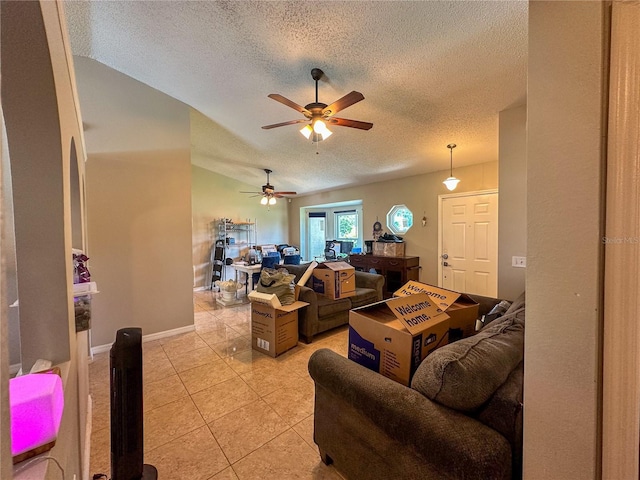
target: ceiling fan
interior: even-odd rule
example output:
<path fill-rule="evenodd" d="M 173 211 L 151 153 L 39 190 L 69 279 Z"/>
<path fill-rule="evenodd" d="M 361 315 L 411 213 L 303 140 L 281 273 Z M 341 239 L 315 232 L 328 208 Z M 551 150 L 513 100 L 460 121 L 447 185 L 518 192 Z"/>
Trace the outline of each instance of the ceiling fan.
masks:
<path fill-rule="evenodd" d="M 338 126 L 342 126 L 366 130 L 372 129 L 373 123 L 345 119 L 332 116 L 342 110 L 364 99 L 364 97 L 360 92 L 354 91 L 351 92 L 329 105 L 318 102 L 318 82 L 325 72 L 318 68 L 311 69 L 311 75 L 315 83 L 316 98 L 314 103 L 310 103 L 303 107 L 279 94 L 270 94 L 267 96 L 303 114 L 306 118 L 271 125 L 263 126 L 262 129 L 269 129 L 289 125 L 310 122 L 299 131 L 308 139 L 310 139 L 314 142 L 318 142 L 327 138 L 333 133 L 327 127 L 326 123 Z"/>
<path fill-rule="evenodd" d="M 269 169 L 264 169 L 264 171 L 267 175 L 267 179 L 266 184 L 262 186 L 262 192 L 252 192 L 242 191 L 239 193 L 245 193 L 256 194 L 252 196 L 262 196 L 260 203 L 263 205 L 274 205 L 276 202 L 276 198 L 281 198 L 287 195 L 296 195 L 296 192 L 288 191 L 275 191 L 275 187 L 269 183 L 269 176 L 273 171 Z"/>

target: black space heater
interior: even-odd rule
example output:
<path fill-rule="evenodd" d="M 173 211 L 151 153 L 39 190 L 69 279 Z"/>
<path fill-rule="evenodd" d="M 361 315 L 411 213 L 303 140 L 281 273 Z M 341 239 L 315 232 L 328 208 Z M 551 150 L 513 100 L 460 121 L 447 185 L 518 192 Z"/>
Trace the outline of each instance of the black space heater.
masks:
<path fill-rule="evenodd" d="M 155 467 L 143 463 L 143 397 L 142 374 L 142 328 L 125 328 L 117 331 L 116 339 L 110 351 L 110 390 L 111 420 L 111 480 L 156 480 L 158 475 Z"/>

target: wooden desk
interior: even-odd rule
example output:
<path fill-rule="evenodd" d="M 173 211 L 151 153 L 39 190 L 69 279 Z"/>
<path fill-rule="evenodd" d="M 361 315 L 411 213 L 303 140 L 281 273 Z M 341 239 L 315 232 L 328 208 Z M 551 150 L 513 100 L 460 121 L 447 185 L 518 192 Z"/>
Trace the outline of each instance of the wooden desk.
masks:
<path fill-rule="evenodd" d="M 384 298 L 388 298 L 392 297 L 393 293 L 404 285 L 407 281 L 412 280 L 418 281 L 420 268 L 419 261 L 419 257 L 396 257 L 378 256 L 370 254 L 364 255 L 349 255 L 349 262 L 356 270 L 368 272 L 374 270 L 385 277 L 385 283 L 383 289 L 383 294 Z"/>

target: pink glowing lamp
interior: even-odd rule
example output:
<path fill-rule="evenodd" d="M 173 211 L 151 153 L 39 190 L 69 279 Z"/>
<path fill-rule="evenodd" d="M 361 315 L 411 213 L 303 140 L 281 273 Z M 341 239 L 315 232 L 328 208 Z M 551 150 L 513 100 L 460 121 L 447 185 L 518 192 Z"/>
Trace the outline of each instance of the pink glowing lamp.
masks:
<path fill-rule="evenodd" d="M 60 425 L 64 404 L 64 398 L 61 377 L 54 373 L 37 373 L 17 377 L 10 380 L 9 388 L 11 423 L 11 450 L 15 463 L 50 449 L 54 446 Z"/>

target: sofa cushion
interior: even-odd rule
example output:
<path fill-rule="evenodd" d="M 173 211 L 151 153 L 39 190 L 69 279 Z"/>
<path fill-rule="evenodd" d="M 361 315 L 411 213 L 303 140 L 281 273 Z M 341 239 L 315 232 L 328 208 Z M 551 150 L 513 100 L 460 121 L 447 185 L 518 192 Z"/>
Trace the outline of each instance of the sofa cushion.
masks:
<path fill-rule="evenodd" d="M 349 297 L 351 301 L 351 308 L 355 308 L 373 303 L 378 300 L 378 292 L 374 289 L 368 288 L 364 288 L 356 287 L 355 294 L 354 296 Z"/>
<path fill-rule="evenodd" d="M 349 298 L 338 299 L 334 300 L 324 296 L 318 295 L 317 306 L 318 304 L 318 318 L 321 319 L 341 312 L 351 310 L 351 302 Z"/>
<path fill-rule="evenodd" d="M 475 335 L 444 346 L 432 352 L 419 366 L 412 380 L 412 387 L 430 399 L 455 410 L 470 412 L 482 406 L 506 380 L 512 371 L 523 360 L 524 336 L 524 324 L 512 317 Z"/>
<path fill-rule="evenodd" d="M 297 265 L 288 264 L 282 266 L 287 269 L 290 273 L 295 275 L 295 279 L 294 282 L 297 283 L 301 277 L 306 271 L 308 267 L 308 264 L 299 264 Z"/>

